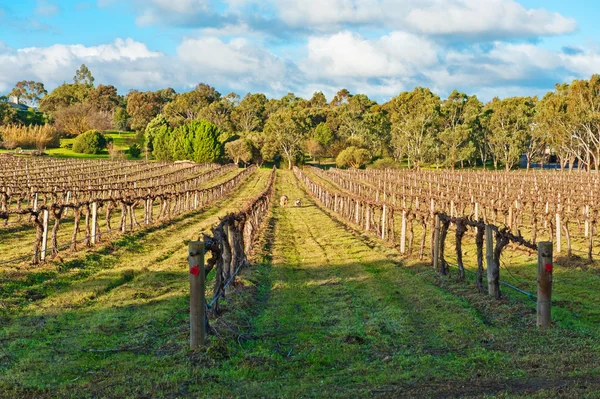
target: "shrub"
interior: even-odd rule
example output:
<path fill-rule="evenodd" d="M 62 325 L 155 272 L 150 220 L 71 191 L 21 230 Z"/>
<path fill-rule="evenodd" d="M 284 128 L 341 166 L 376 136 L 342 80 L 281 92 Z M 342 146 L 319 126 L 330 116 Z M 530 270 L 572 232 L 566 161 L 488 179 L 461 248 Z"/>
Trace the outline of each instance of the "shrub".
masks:
<path fill-rule="evenodd" d="M 252 143 L 249 139 L 241 138 L 239 139 L 225 144 L 225 151 L 227 155 L 234 163 L 239 164 L 241 160 L 245 165 L 252 160 L 253 156 L 253 148 Z"/>
<path fill-rule="evenodd" d="M 12 149 L 18 147 L 26 149 L 37 149 L 38 151 L 42 151 L 46 148 L 58 148 L 60 145 L 60 137 L 56 129 L 50 125 L 47 124 L 42 126 L 25 126 L 11 125 L 0 127 L 0 135 L 3 148 Z"/>
<path fill-rule="evenodd" d="M 336 165 L 339 167 L 346 167 L 359 168 L 364 165 L 370 161 L 371 157 L 368 150 L 361 148 L 350 146 L 338 154 L 336 161 Z"/>
<path fill-rule="evenodd" d="M 73 147 L 73 151 L 77 153 L 90 154 L 97 154 L 101 153 L 103 149 L 107 148 L 107 140 L 105 136 L 101 133 L 95 130 L 89 130 L 82 134 L 77 137 L 74 143 Z"/>
<path fill-rule="evenodd" d="M 141 150 L 142 151 L 138 144 L 134 144 L 130 146 L 129 151 L 129 155 L 133 158 L 139 158 L 141 154 Z"/>
<path fill-rule="evenodd" d="M 156 159 L 168 161 L 187 160 L 192 160 L 199 163 L 208 162 L 214 162 L 220 160 L 222 155 L 222 147 L 218 140 L 218 130 L 216 126 L 207 121 L 194 121 L 172 130 L 167 126 L 161 126 L 158 130 L 154 132 L 153 143 L 153 154 Z"/>
<path fill-rule="evenodd" d="M 369 166 L 369 168 L 376 169 L 395 169 L 399 168 L 400 165 L 391 158 L 383 158 L 376 160 L 373 164 Z"/>

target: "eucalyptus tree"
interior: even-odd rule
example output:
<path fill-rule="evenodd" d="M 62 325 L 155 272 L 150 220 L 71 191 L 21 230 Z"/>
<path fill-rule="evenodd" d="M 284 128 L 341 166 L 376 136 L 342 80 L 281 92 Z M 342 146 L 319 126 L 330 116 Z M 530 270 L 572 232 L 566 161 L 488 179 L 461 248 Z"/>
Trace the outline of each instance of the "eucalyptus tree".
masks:
<path fill-rule="evenodd" d="M 469 96 L 454 90 L 442 104 L 440 111 L 440 131 L 438 135 L 438 139 L 441 143 L 442 153 L 445 154 L 444 164 L 454 170 L 456 163 L 466 161 L 472 156 L 475 151 L 475 145 L 472 140 L 472 132 L 476 127 L 477 119 L 481 112 L 483 106 L 476 96 Z"/>
<path fill-rule="evenodd" d="M 440 117 L 440 98 L 426 88 L 419 87 L 410 92 L 404 92 L 390 100 L 384 107 L 389 114 L 391 125 L 391 143 L 394 153 L 402 153 L 408 157 L 409 166 L 419 169 L 421 164 L 434 154 L 434 147 L 439 144 L 436 140 L 436 133 Z"/>
<path fill-rule="evenodd" d="M 517 164 L 521 155 L 524 151 L 533 120 L 536 99 L 529 97 L 514 97 L 500 100 L 501 99 L 495 98 L 489 103 L 485 107 L 490 113 L 487 127 L 491 133 L 488 138 L 488 144 L 494 163 L 496 169 L 501 161 L 507 171 Z"/>
<path fill-rule="evenodd" d="M 289 169 L 291 169 L 297 157 L 301 154 L 302 146 L 306 137 L 306 132 L 295 116 L 292 108 L 288 107 L 281 107 L 271 115 L 266 123 L 264 131 L 266 140 L 274 145 L 277 150 L 283 155 L 288 162 Z"/>
<path fill-rule="evenodd" d="M 31 81 L 27 81 L 19 81 L 8 95 L 9 98 L 13 98 L 16 100 L 14 102 L 18 104 L 24 104 L 33 107 L 37 106 L 42 98 L 48 94 L 46 90 L 43 83 L 39 82 Z"/>

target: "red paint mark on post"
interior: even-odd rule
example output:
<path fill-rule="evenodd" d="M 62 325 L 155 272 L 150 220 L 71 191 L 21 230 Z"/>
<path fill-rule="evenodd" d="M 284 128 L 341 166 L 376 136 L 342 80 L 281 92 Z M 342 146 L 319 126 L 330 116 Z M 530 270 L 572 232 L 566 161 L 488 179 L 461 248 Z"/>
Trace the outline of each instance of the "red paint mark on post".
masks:
<path fill-rule="evenodd" d="M 196 265 L 191 268 L 190 269 L 190 274 L 192 274 L 196 276 L 198 276 L 200 272 L 199 266 L 197 265 Z"/>
<path fill-rule="evenodd" d="M 553 270 L 553 265 L 551 263 L 547 263 L 545 266 L 545 268 L 546 272 L 551 273 Z"/>

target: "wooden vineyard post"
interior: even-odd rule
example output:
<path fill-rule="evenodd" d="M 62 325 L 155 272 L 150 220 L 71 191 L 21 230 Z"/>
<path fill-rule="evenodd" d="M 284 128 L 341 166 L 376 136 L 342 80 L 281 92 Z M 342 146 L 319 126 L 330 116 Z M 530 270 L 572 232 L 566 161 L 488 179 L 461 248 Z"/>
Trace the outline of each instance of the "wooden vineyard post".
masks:
<path fill-rule="evenodd" d="M 537 302 L 537 325 L 541 328 L 549 328 L 551 325 L 551 311 L 552 277 L 553 267 L 552 258 L 553 246 L 552 242 L 540 242 L 538 245 L 538 279 Z"/>
<path fill-rule="evenodd" d="M 488 286 L 488 294 L 491 296 L 498 297 L 497 293 L 499 292 L 499 285 L 494 276 L 500 272 L 497 270 L 498 266 L 494 258 L 494 252 L 493 231 L 490 225 L 486 225 L 485 228 L 486 259 L 487 274 Z"/>
<path fill-rule="evenodd" d="M 206 328 L 205 288 L 204 255 L 204 242 L 194 241 L 189 243 L 189 258 L 188 256 L 190 279 L 190 348 L 195 349 L 199 346 L 205 344 Z"/>
<path fill-rule="evenodd" d="M 387 217 L 386 209 L 386 205 L 384 204 L 382 209 L 381 224 L 381 236 L 382 240 L 385 240 L 386 236 L 386 230 L 387 226 L 386 225 L 386 215 Z"/>
<path fill-rule="evenodd" d="M 68 190 L 66 197 L 66 203 L 68 204 L 70 201 L 71 192 L 69 191 Z M 68 206 L 66 209 L 65 207 L 65 212 L 63 217 L 67 217 L 69 209 Z"/>
<path fill-rule="evenodd" d="M 557 211 L 556 216 L 556 241 L 557 245 L 556 247 L 557 253 L 561 253 L 561 217 L 559 213 Z"/>
<path fill-rule="evenodd" d="M 94 245 L 97 243 L 97 237 L 96 239 L 97 233 L 97 202 L 93 202 L 91 207 L 92 215 L 91 236 L 91 244 Z"/>
<path fill-rule="evenodd" d="M 434 231 L 433 250 L 433 266 L 434 270 L 438 270 L 439 263 L 440 241 L 440 219 L 438 215 L 435 215 L 435 227 Z"/>
<path fill-rule="evenodd" d="M 45 261 L 47 250 L 48 233 L 49 217 L 49 211 L 44 209 L 43 214 L 43 230 L 42 239 L 41 256 L 40 258 L 42 262 Z"/>
<path fill-rule="evenodd" d="M 406 250 L 406 234 L 407 226 L 406 213 L 406 209 L 403 209 L 402 214 L 401 229 L 400 250 L 401 254 L 405 254 Z"/>
<path fill-rule="evenodd" d="M 588 238 L 589 236 L 589 205 L 586 205 L 585 208 L 584 212 L 585 222 L 584 231 L 585 237 Z"/>

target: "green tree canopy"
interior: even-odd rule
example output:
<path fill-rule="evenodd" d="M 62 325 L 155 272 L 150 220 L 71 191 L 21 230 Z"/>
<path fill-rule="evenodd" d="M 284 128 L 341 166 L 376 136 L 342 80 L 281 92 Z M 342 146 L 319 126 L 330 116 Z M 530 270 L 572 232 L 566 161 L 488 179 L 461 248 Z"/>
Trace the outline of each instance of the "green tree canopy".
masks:
<path fill-rule="evenodd" d="M 8 95 L 9 98 L 13 98 L 16 100 L 14 102 L 18 104 L 25 104 L 29 106 L 34 107 L 38 105 L 41 100 L 47 93 L 43 83 L 39 82 L 31 81 L 19 81 Z"/>
<path fill-rule="evenodd" d="M 285 158 L 288 162 L 288 167 L 291 169 L 296 159 L 297 155 L 301 152 L 302 144 L 305 138 L 305 133 L 301 126 L 294 117 L 293 111 L 289 108 L 281 108 L 270 116 L 265 126 L 265 133 L 268 141 L 270 141 Z"/>
<path fill-rule="evenodd" d="M 149 122 L 162 111 L 163 102 L 157 93 L 148 91 L 146 92 L 131 91 L 127 97 L 127 112 L 130 116 L 130 125 L 133 130 L 138 131 L 144 130 Z"/>
<path fill-rule="evenodd" d="M 75 74 L 73 80 L 76 85 L 80 85 L 85 86 L 89 88 L 93 88 L 95 80 L 91 72 L 85 64 L 82 64 Z"/>
<path fill-rule="evenodd" d="M 436 133 L 440 115 L 440 99 L 427 88 L 417 87 L 413 92 L 403 92 L 384 106 L 389 112 L 391 124 L 391 144 L 395 152 L 406 154 L 415 168 L 419 169 L 421 163 L 427 160 L 431 155 L 436 144 Z"/>
<path fill-rule="evenodd" d="M 368 150 L 361 148 L 350 146 L 344 150 L 339 153 L 336 159 L 336 165 L 339 167 L 344 167 L 359 168 L 365 165 L 372 160 Z"/>

